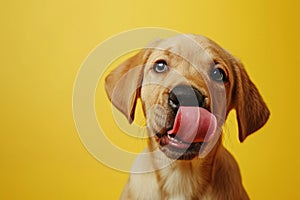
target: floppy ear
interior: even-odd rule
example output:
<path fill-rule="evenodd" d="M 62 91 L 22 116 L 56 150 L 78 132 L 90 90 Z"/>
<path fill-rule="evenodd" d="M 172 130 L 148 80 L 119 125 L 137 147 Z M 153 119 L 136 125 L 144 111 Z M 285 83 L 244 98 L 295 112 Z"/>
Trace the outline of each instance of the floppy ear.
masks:
<path fill-rule="evenodd" d="M 236 78 L 235 93 L 234 102 L 237 115 L 238 126 L 239 130 L 239 138 L 240 142 L 243 142 L 247 136 L 248 136 L 262 127 L 267 121 L 269 117 L 270 113 L 257 88 L 250 79 L 243 66 L 240 62 L 235 63 Z"/>
<path fill-rule="evenodd" d="M 109 98 L 112 103 L 118 110 L 124 114 L 130 123 L 132 123 L 134 119 L 134 113 L 137 99 L 140 94 L 140 87 L 142 82 L 144 59 L 144 51 L 141 52 L 130 58 L 121 64 L 106 77 L 105 82 L 105 86 L 106 92 Z"/>

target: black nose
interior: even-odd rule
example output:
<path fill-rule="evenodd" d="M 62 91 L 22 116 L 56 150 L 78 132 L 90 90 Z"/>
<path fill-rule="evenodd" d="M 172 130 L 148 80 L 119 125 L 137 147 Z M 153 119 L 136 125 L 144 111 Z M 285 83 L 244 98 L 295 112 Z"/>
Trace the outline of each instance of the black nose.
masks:
<path fill-rule="evenodd" d="M 179 85 L 172 89 L 169 94 L 169 98 L 168 101 L 169 105 L 175 113 L 176 113 L 179 107 L 182 106 L 188 106 L 203 107 L 204 105 L 205 96 L 201 94 L 201 92 L 195 88 L 191 86 L 185 85 Z"/>

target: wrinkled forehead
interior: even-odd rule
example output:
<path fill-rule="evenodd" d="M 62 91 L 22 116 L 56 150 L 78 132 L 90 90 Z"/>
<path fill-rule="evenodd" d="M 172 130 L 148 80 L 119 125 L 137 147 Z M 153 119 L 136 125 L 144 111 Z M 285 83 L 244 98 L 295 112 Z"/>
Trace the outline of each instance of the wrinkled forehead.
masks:
<path fill-rule="evenodd" d="M 213 55 L 211 52 L 210 48 L 211 44 L 210 45 L 210 40 L 206 38 L 203 36 L 196 36 L 188 34 L 184 34 L 186 35 L 180 35 L 165 39 L 157 40 L 153 42 L 150 43 L 147 47 L 147 48 L 154 49 L 155 54 L 164 53 L 166 54 L 166 52 L 180 57 L 187 61 L 191 64 L 195 66 L 199 65 L 200 64 L 211 64 L 214 62 Z"/>

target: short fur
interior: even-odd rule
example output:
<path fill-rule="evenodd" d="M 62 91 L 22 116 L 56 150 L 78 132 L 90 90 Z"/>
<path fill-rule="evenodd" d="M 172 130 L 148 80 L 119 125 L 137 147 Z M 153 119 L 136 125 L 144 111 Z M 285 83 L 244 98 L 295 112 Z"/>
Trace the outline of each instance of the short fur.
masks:
<path fill-rule="evenodd" d="M 229 53 L 214 42 L 205 37 L 196 35 L 180 35 L 170 38 L 156 41 L 136 55 L 130 58 L 109 74 L 106 79 L 106 90 L 109 98 L 115 107 L 119 109 L 131 123 L 134 118 L 134 112 L 137 98 L 141 98 L 144 112 L 146 117 L 149 137 L 147 152 L 153 152 L 159 149 L 159 138 L 155 137 L 154 130 L 164 131 L 172 125 L 174 118 L 169 110 L 167 103 L 167 95 L 171 89 L 180 84 L 190 84 L 208 96 L 207 106 L 217 114 L 219 132 L 228 114 L 232 109 L 236 109 L 239 132 L 239 138 L 241 142 L 248 136 L 262 127 L 268 119 L 270 113 L 257 89 L 250 79 L 241 63 Z M 120 199 L 224 199 L 249 199 L 247 194 L 242 184 L 239 168 L 234 158 L 222 145 L 222 137 L 217 137 L 211 145 L 210 150 L 204 157 L 200 156 L 190 160 L 176 160 L 164 168 L 159 168 L 153 172 L 131 175 Z M 221 86 L 216 85 L 209 77 L 209 72 L 212 67 L 208 60 L 213 60 L 214 64 L 224 69 L 228 76 L 228 82 L 223 85 L 223 96 L 219 96 L 222 90 Z M 140 161 L 137 157 L 133 168 L 141 168 L 151 166 L 156 169 L 157 162 L 172 160 L 159 150 L 157 154 L 149 156 L 147 160 Z M 168 64 L 184 78 L 178 77 L 170 72 L 163 74 L 155 75 L 151 66 L 159 59 L 167 60 Z M 219 91 L 210 95 L 209 90 Z M 153 84 L 157 81 L 164 86 Z M 226 101 L 218 101 L 224 96 Z M 201 67 L 195 70 L 195 64 Z M 160 105 L 153 109 L 153 105 Z M 200 52 L 195 50 L 200 47 Z M 162 118 L 165 123 L 161 124 Z M 189 62 L 183 58 L 188 58 Z"/>

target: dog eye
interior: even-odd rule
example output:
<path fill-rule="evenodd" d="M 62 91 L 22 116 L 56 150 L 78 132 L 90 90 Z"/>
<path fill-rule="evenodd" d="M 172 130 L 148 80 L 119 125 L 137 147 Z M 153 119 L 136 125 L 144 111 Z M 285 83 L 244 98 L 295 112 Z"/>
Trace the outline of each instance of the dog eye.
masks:
<path fill-rule="evenodd" d="M 223 69 L 219 68 L 216 68 L 212 70 L 210 75 L 212 79 L 218 82 L 226 82 L 227 80 L 226 74 Z"/>
<path fill-rule="evenodd" d="M 162 73 L 166 71 L 168 68 L 167 63 L 163 60 L 159 60 L 158 62 L 157 60 L 153 67 L 154 71 L 158 73 Z"/>

